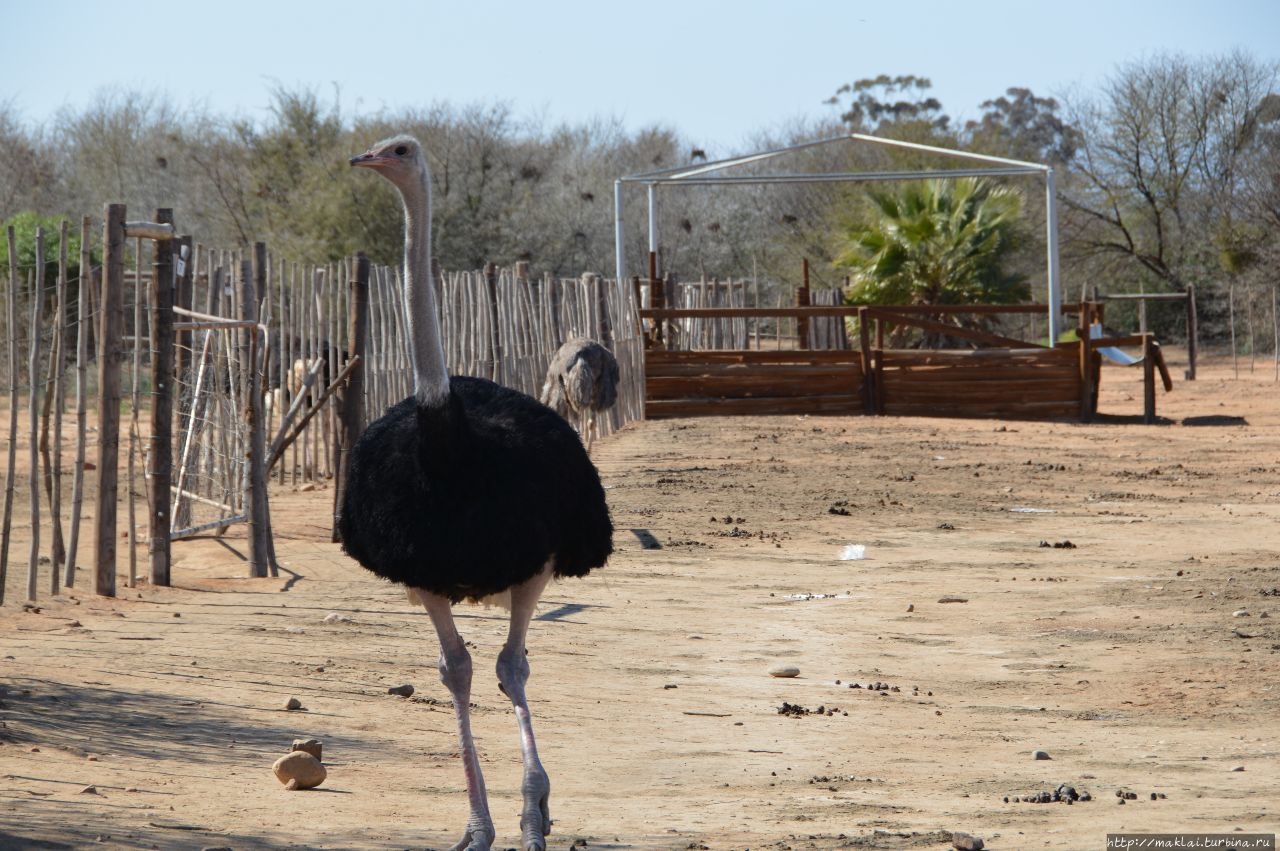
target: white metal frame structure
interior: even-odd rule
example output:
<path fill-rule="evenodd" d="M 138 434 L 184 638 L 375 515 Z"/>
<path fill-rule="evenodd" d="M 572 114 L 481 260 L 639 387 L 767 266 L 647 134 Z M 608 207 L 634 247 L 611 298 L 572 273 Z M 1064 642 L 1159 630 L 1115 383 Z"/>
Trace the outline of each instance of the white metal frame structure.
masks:
<path fill-rule="evenodd" d="M 873 182 L 965 177 L 1040 176 L 1044 179 L 1046 199 L 1046 256 L 1050 346 L 1055 346 L 1060 329 L 1061 311 L 1061 289 L 1059 273 L 1058 223 L 1053 169 L 1045 165 L 859 134 L 851 134 L 748 155 L 709 162 L 697 166 L 666 169 L 618 178 L 615 182 L 615 240 L 617 280 L 620 286 L 626 278 L 623 202 L 624 187 L 629 183 L 647 187 L 649 252 L 658 251 L 657 226 L 657 187 L 662 186 L 712 186 L 730 184 L 822 183 L 827 182 Z M 848 141 L 869 143 L 917 150 L 933 154 L 987 164 L 983 167 L 930 170 L 741 175 L 714 174 L 809 148 Z"/>

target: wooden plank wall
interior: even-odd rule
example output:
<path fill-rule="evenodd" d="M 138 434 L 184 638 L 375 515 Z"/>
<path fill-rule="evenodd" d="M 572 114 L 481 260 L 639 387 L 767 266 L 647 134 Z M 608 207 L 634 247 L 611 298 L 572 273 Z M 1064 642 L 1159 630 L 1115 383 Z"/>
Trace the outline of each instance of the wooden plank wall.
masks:
<path fill-rule="evenodd" d="M 1052 348 L 1001 348 L 966 350 L 887 350 L 876 352 L 876 409 L 879 414 L 906 416 L 977 417 L 1039 419 L 1080 417 L 1082 391 L 1078 343 Z"/>
<path fill-rule="evenodd" d="M 853 307 L 849 306 L 802 306 L 769 308 L 655 308 L 639 310 L 642 317 L 656 322 L 708 318 L 752 319 L 790 317 L 810 322 L 817 318 L 857 316 L 860 344 L 856 350 L 671 350 L 654 346 L 645 352 L 646 418 L 727 414 L 869 414 L 1026 419 L 1090 419 L 1095 412 L 1099 364 L 1096 348 L 1101 345 L 1142 345 L 1146 357 L 1144 420 L 1155 422 L 1154 373 L 1159 368 L 1167 390 L 1171 386 L 1159 350 L 1149 334 L 1093 340 L 1083 331 L 1085 342 L 1063 343 L 1051 349 L 991 331 L 960 326 L 938 319 L 952 313 L 1011 314 L 1044 312 L 1039 305 Z M 885 349 L 885 327 L 912 326 L 975 346 L 971 349 Z M 1097 305 L 1081 304 L 1081 325 L 1085 328 Z"/>
<path fill-rule="evenodd" d="M 652 349 L 645 351 L 646 395 L 646 417 L 650 419 L 668 417 L 746 414 L 856 414 L 864 411 L 861 353 L 847 350 L 719 351 L 672 351 Z"/>

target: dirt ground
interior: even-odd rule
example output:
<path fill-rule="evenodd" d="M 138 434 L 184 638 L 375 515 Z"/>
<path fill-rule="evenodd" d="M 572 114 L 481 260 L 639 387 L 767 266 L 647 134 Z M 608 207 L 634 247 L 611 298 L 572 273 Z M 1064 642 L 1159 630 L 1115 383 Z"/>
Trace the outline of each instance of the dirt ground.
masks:
<path fill-rule="evenodd" d="M 877 418 L 728 418 L 647 422 L 612 435 L 593 450 L 610 498 L 617 552 L 605 570 L 549 588 L 530 634 L 531 702 L 542 756 L 552 781 L 553 849 L 949 849 L 954 830 L 982 837 L 990 849 L 1100 849 L 1108 832 L 1280 832 L 1280 399 L 1270 363 L 1235 374 L 1223 359 L 1159 397 L 1161 425 L 1142 426 L 1140 372 L 1106 368 L 1099 423 Z M 26 547 L 15 544 L 6 605 L 0 611 L 0 848 L 447 849 L 460 835 L 467 809 L 452 710 L 434 669 L 437 647 L 430 621 L 395 588 L 370 577 L 327 541 L 333 491 L 272 493 L 277 550 L 287 573 L 278 579 L 245 579 L 243 533 L 174 545 L 174 587 L 122 587 L 118 599 L 96 598 L 84 570 L 74 591 L 24 610 Z M 501 849 L 518 843 L 519 740 L 514 716 L 491 671 L 506 628 L 502 611 L 459 607 L 460 624 L 476 656 L 475 723 Z M 329 779 L 315 791 L 286 792 L 269 768 L 297 737 L 322 739 Z M 1064 784 L 1093 798 L 1070 804 L 1021 801 Z M 386 691 L 407 682 L 418 689 L 408 700 Z M 797 678 L 770 677 L 777 665 L 797 666 Z M 863 559 L 841 559 L 849 545 L 863 546 Z"/>

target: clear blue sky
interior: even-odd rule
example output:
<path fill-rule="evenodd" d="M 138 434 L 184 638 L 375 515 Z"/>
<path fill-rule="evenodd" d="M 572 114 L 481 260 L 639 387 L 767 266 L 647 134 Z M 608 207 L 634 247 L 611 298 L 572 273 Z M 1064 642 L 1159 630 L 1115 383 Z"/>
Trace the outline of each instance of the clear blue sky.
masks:
<path fill-rule="evenodd" d="M 743 150 L 754 132 L 833 113 L 823 102 L 842 83 L 883 73 L 925 75 L 952 118 L 977 118 L 981 102 L 1021 85 L 1042 96 L 1092 89 L 1120 64 L 1166 50 L 1202 56 L 1242 48 L 1261 60 L 1280 60 L 1280 0 L 917 0 L 913 2 L 705 0 L 491 2 L 487 0 L 368 0 L 289 2 L 226 0 L 211 3 L 0 0 L 0 99 L 29 124 L 45 123 L 63 106 L 78 111 L 104 86 L 167 94 L 175 104 L 200 103 L 217 113 L 261 119 L 274 85 L 312 87 L 327 101 L 338 91 L 345 115 L 447 102 L 508 101 L 519 116 L 541 115 L 551 123 L 617 116 L 632 130 L 657 123 L 671 127 L 715 156 Z"/>

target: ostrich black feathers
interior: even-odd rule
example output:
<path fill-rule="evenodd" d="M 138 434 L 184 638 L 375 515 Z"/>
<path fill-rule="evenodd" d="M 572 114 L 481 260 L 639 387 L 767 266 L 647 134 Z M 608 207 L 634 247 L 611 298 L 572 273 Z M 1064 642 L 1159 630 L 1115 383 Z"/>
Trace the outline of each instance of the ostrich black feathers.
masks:
<path fill-rule="evenodd" d="M 340 508 L 339 529 L 345 550 L 366 568 L 387 579 L 448 597 L 452 602 L 498 593 L 537 574 L 551 557 L 556 576 L 580 576 L 605 563 L 612 550 L 612 526 L 599 477 L 576 433 L 560 416 L 526 395 L 479 378 L 451 377 L 448 395 L 439 403 L 425 406 L 410 396 L 368 427 L 352 450 Z"/>

